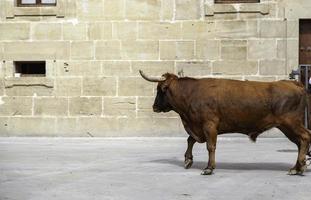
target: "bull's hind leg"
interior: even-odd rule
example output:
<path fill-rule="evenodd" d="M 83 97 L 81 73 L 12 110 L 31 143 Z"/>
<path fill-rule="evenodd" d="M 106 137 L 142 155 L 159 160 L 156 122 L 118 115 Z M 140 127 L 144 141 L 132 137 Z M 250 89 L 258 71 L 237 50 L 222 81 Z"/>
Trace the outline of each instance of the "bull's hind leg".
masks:
<path fill-rule="evenodd" d="M 193 162 L 193 157 L 192 153 L 193 145 L 194 145 L 196 141 L 195 140 L 192 136 L 189 136 L 187 140 L 187 149 L 185 153 L 185 158 L 184 165 L 185 169 L 189 169 L 192 166 Z"/>
<path fill-rule="evenodd" d="M 303 173 L 306 169 L 306 155 L 308 152 L 310 141 L 310 135 L 307 129 L 306 130 L 302 124 L 296 125 L 298 126 L 288 125 L 288 124 L 280 127 L 280 130 L 293 142 L 297 145 L 298 149 L 298 155 L 296 163 L 294 167 L 290 169 L 289 174 L 292 175 L 302 175 Z"/>

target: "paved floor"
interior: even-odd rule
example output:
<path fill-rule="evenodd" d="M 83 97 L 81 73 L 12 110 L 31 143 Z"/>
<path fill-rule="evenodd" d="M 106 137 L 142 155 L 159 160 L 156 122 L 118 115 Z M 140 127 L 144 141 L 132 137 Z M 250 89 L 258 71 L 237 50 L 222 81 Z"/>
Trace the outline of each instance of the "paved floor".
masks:
<path fill-rule="evenodd" d="M 216 160 L 217 166 L 214 176 L 200 176 L 201 169 L 205 167 L 207 159 L 207 155 L 204 144 L 197 144 L 194 149 L 194 166 L 188 170 L 183 169 L 183 155 L 186 145 L 186 138 L 108 138 L 104 139 L 88 138 L 0 138 L 0 200 L 48 200 L 52 199 L 63 200 L 91 200 L 95 199 L 102 200 L 111 199 L 120 200 L 131 199 L 135 200 L 194 199 L 223 200 L 234 199 L 241 200 L 266 200 L 270 199 L 311 200 L 311 171 L 307 171 L 304 176 L 292 176 L 286 175 L 289 168 L 294 164 L 297 152 L 295 146 L 285 139 L 271 139 L 259 138 L 255 144 L 244 138 L 223 138 L 218 141 Z"/>

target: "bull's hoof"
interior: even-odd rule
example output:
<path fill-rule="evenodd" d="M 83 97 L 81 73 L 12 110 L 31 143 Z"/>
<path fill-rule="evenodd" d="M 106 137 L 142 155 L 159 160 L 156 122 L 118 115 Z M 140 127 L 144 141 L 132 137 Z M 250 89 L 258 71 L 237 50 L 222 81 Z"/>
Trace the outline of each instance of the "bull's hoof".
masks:
<path fill-rule="evenodd" d="M 295 167 L 290 169 L 288 173 L 288 175 L 301 175 L 299 176 L 303 175 L 303 174 L 307 167 L 307 165 L 304 166 L 299 169 L 298 169 Z"/>
<path fill-rule="evenodd" d="M 201 173 L 201 175 L 212 175 L 213 173 L 213 169 L 208 168 L 204 169 Z"/>
<path fill-rule="evenodd" d="M 191 159 L 186 159 L 184 162 L 184 168 L 187 169 L 191 168 L 192 164 L 193 164 L 193 160 Z"/>

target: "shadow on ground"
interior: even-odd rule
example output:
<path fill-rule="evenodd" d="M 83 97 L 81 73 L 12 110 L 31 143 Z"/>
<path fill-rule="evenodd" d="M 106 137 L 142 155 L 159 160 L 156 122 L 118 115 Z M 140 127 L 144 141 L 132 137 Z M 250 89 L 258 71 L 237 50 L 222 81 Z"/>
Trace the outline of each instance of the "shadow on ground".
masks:
<path fill-rule="evenodd" d="M 216 168 L 218 169 L 233 170 L 260 170 L 281 171 L 286 171 L 292 167 L 293 166 L 289 163 L 275 162 L 276 163 L 268 162 L 258 162 L 247 163 L 235 162 L 237 163 L 229 162 L 216 162 Z M 184 162 L 175 158 L 171 158 L 173 159 L 162 159 L 150 161 L 152 162 L 162 164 L 168 164 L 173 165 L 184 168 Z M 192 168 L 197 169 L 202 169 L 206 167 L 207 163 L 208 162 L 196 161 L 194 159 L 194 162 L 192 166 Z"/>

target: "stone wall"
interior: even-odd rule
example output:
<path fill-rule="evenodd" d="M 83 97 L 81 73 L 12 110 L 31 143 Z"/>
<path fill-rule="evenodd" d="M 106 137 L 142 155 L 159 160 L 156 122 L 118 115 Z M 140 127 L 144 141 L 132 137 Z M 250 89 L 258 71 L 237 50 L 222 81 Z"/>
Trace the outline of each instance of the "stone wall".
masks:
<path fill-rule="evenodd" d="M 311 18 L 311 3 L 307 0 L 292 1 L 288 0 L 261 0 L 261 3 L 228 4 L 214 4 L 213 0 L 59 0 L 56 7 L 27 8 L 16 7 L 14 0 L 0 0 L 0 7 L 0 136 L 160 136 L 171 136 L 185 134 L 177 114 L 172 113 L 164 114 L 154 114 L 151 109 L 157 86 L 145 81 L 138 75 L 139 68 L 151 75 L 160 75 L 166 72 L 178 73 L 181 69 L 185 76 L 227 78 L 246 80 L 272 81 L 288 78 L 288 73 L 298 65 L 298 54 L 299 18 Z M 42 60 L 46 61 L 46 77 L 15 77 L 14 61 L 33 61 Z"/>

